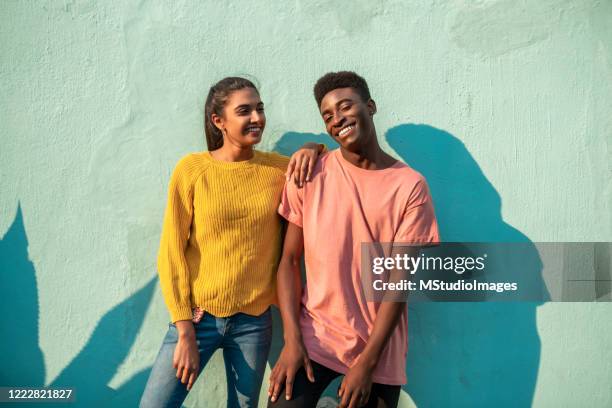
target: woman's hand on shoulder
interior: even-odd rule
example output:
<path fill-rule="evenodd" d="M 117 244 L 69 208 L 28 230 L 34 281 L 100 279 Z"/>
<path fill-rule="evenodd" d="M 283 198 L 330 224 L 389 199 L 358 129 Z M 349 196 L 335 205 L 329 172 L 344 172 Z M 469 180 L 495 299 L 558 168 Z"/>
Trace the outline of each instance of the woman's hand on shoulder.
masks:
<path fill-rule="evenodd" d="M 314 167 L 318 160 L 321 153 L 325 150 L 325 146 L 320 144 L 310 142 L 305 144 L 296 152 L 291 157 L 286 174 L 287 182 L 293 178 L 294 182 L 298 187 L 302 187 L 304 183 L 310 181 Z"/>

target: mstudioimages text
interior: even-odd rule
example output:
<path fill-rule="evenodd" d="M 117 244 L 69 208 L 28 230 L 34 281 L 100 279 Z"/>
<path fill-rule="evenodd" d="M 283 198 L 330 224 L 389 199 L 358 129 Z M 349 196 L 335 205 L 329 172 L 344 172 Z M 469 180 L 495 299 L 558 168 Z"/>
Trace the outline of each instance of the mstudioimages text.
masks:
<path fill-rule="evenodd" d="M 419 280 L 418 283 L 406 279 L 402 279 L 396 282 L 385 282 L 379 279 L 373 281 L 372 286 L 375 291 L 413 291 L 417 290 L 422 291 L 494 291 L 498 293 L 509 291 L 514 291 L 518 290 L 518 284 L 515 282 L 479 282 L 475 280 L 470 281 L 460 280 L 453 282 L 446 282 L 442 280 L 431 279 L 427 280 Z"/>

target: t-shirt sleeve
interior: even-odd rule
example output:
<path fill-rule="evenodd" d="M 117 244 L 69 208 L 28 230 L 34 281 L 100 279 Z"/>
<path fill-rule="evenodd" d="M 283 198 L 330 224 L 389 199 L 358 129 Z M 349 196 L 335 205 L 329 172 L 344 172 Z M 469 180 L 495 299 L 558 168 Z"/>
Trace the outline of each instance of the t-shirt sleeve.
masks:
<path fill-rule="evenodd" d="M 415 185 L 409 197 L 403 217 L 395 237 L 394 242 L 401 242 L 426 246 L 439 244 L 440 238 L 432 200 L 427 183 L 422 177 Z"/>
<path fill-rule="evenodd" d="M 303 188 L 298 188 L 292 180 L 286 182 L 283 191 L 280 204 L 277 212 L 284 218 L 290 222 L 300 227 L 303 227 Z"/>

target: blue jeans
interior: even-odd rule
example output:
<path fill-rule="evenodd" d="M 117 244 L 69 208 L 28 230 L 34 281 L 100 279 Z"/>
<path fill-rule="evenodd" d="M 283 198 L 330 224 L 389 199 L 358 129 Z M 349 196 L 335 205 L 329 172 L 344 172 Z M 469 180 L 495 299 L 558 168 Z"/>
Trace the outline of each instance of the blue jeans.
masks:
<path fill-rule="evenodd" d="M 227 407 L 257 407 L 259 395 L 271 342 L 272 326 L 271 311 L 269 309 L 260 316 L 252 316 L 240 313 L 224 318 L 217 318 L 207 312 L 200 322 L 194 325 L 200 357 L 200 373 L 216 350 L 221 347 L 225 364 L 228 390 Z M 155 362 L 140 402 L 140 408 L 159 407 L 180 407 L 187 396 L 186 384 L 182 384 L 176 377 L 176 370 L 172 365 L 174 352 L 178 339 L 177 327 L 171 323 Z"/>

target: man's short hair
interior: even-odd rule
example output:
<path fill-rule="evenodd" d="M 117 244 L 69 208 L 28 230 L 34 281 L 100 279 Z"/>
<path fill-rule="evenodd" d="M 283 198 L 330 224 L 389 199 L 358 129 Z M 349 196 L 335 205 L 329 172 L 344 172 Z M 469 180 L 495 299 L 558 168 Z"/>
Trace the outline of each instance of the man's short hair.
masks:
<path fill-rule="evenodd" d="M 330 72 L 321 77 L 316 83 L 314 87 L 314 96 L 319 107 L 324 96 L 331 91 L 340 88 L 353 88 L 361 97 L 365 103 L 371 99 L 368 86 L 364 78 L 363 78 L 354 72 L 348 71 L 340 71 L 338 72 Z"/>

